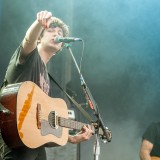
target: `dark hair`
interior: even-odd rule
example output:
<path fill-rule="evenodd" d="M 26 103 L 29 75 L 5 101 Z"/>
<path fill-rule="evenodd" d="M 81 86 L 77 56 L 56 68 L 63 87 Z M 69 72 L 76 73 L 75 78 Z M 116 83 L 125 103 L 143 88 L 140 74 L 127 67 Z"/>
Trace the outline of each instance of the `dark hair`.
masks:
<path fill-rule="evenodd" d="M 58 18 L 54 17 L 52 17 L 51 20 L 49 27 L 49 28 L 52 27 L 50 28 L 54 27 L 52 28 L 57 27 L 58 27 L 62 29 L 63 33 L 63 36 L 66 37 L 69 35 L 69 28 L 63 21 Z M 43 37 L 43 33 L 45 29 L 43 29 L 40 35 L 39 39 L 41 39 Z"/>
<path fill-rule="evenodd" d="M 50 26 L 48 27 L 60 27 L 61 28 L 63 32 L 63 36 L 65 37 L 69 35 L 69 28 L 63 21 L 58 18 L 54 17 L 51 18 Z"/>

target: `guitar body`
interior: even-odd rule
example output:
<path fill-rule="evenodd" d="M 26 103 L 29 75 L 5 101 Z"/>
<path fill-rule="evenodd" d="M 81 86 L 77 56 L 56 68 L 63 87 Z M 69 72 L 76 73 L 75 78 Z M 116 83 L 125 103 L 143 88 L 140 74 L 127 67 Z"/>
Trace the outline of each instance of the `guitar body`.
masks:
<path fill-rule="evenodd" d="M 68 110 L 65 101 L 59 98 L 52 98 L 45 94 L 37 85 L 30 81 L 26 81 L 26 82 L 9 85 L 3 89 L 1 98 L 0 102 L 9 110 L 10 110 L 11 114 L 1 114 L 0 119 L 1 117 L 1 124 L 0 122 L 1 128 L 2 136 L 4 140 L 9 147 L 14 148 L 19 147 L 24 145 L 30 148 L 36 148 L 42 146 L 42 145 L 49 146 L 65 145 L 68 140 L 68 129 L 60 126 L 54 125 L 57 120 L 54 115 L 57 115 L 64 118 L 68 118 Z"/>

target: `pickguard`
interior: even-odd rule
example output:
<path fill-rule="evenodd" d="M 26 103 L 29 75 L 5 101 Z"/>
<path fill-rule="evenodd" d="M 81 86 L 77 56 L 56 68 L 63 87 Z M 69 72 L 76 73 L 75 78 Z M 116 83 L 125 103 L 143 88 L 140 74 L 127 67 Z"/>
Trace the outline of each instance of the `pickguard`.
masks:
<path fill-rule="evenodd" d="M 41 130 L 40 128 L 41 132 L 41 135 L 44 136 L 50 134 L 51 134 L 59 138 L 62 137 L 62 127 L 57 126 L 59 127 L 56 129 L 54 129 L 52 128 L 47 120 L 42 119 L 41 122 Z"/>

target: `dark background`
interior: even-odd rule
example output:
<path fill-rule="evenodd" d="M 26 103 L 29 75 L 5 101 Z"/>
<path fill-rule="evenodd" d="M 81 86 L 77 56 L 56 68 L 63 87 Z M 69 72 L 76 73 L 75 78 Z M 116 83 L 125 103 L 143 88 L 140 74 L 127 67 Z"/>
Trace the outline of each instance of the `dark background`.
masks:
<path fill-rule="evenodd" d="M 0 77 L 0 82 L 2 83 L 10 57 L 21 42 L 27 29 L 36 17 L 36 13 L 41 10 L 49 10 L 56 16 L 62 19 L 70 26 L 71 32 L 71 36 L 82 37 L 85 43 L 85 47 L 82 65 L 82 73 L 87 84 L 90 89 L 93 96 L 99 107 L 102 118 L 105 124 L 111 129 L 113 136 L 112 142 L 108 144 L 101 144 L 101 152 L 100 159 L 103 160 L 121 159 L 126 160 L 133 160 L 138 159 L 139 149 L 141 140 L 141 136 L 147 126 L 153 121 L 159 121 L 159 117 L 160 109 L 159 105 L 160 101 L 160 85 L 159 81 L 160 75 L 160 38 L 159 34 L 160 26 L 160 0 L 129 0 L 114 0 L 73 0 L 68 1 L 64 0 L 55 1 L 57 0 L 48 1 L 44 0 L 27 1 L 17 0 L 0 0 Z M 66 83 L 71 92 L 80 103 L 85 103 L 83 92 L 80 85 L 79 76 L 72 61 L 68 61 L 64 58 L 68 52 L 65 48 L 62 54 L 58 54 L 60 61 L 51 60 L 49 70 L 52 74 L 52 65 L 58 64 L 53 68 L 56 73 L 62 73 L 61 77 L 64 77 L 63 73 L 67 70 L 66 76 L 68 76 Z M 81 150 L 80 159 L 93 159 L 93 146 L 94 138 L 89 142 L 85 142 L 80 145 Z M 79 65 L 82 49 L 82 43 L 74 43 L 71 47 Z M 58 67 L 62 72 L 55 71 Z"/>

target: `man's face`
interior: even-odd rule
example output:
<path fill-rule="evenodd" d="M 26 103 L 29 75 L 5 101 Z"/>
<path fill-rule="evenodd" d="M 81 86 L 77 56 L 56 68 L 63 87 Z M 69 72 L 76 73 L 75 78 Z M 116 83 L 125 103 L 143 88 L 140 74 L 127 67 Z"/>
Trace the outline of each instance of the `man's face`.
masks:
<path fill-rule="evenodd" d="M 41 39 L 41 45 L 44 47 L 50 47 L 51 50 L 52 48 L 54 52 L 57 51 L 59 51 L 61 49 L 62 45 L 62 43 L 57 43 L 54 41 L 55 37 L 63 37 L 63 32 L 61 28 L 59 27 L 51 27 L 49 28 L 44 30 L 43 35 L 43 37 Z"/>

